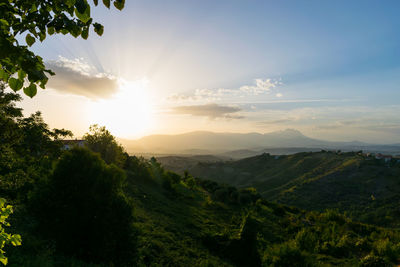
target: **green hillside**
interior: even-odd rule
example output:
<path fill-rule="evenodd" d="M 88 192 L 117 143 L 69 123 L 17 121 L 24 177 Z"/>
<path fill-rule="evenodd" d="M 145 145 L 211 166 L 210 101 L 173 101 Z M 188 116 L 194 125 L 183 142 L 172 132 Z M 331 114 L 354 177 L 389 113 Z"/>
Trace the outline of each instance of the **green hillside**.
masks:
<path fill-rule="evenodd" d="M 131 157 L 129 167 L 126 168 L 127 176 L 124 193 L 134 208 L 136 236 L 136 249 L 134 263 L 126 265 L 115 264 L 119 266 L 288 266 L 295 263 L 299 266 L 329 266 L 333 265 L 348 266 L 390 266 L 399 262 L 400 244 L 400 232 L 354 222 L 335 211 L 328 211 L 324 213 L 308 212 L 299 209 L 273 203 L 264 199 L 253 189 L 238 190 L 230 186 L 224 186 L 208 180 L 196 179 L 190 176 L 180 176 L 164 170 L 156 160 L 148 161 Z M 49 246 L 53 241 L 46 239 L 32 231 L 25 232 L 28 228 L 15 221 L 17 228 L 24 229 L 21 233 L 24 241 L 23 246 L 10 251 L 10 266 L 89 266 L 88 262 L 78 257 L 65 256 L 62 252 Z M 109 266 L 105 263 L 98 262 L 92 266 Z"/>
<path fill-rule="evenodd" d="M 273 156 L 266 154 L 237 161 L 209 163 L 199 163 L 191 168 L 189 172 L 198 177 L 210 179 L 223 183 L 231 184 L 240 188 L 247 187 L 255 187 L 262 196 L 269 200 L 295 206 L 303 209 L 323 211 L 328 208 L 337 208 L 342 212 L 348 212 L 348 215 L 358 220 L 383 226 L 400 227 L 400 212 L 399 208 L 400 198 L 400 165 L 396 160 L 386 163 L 382 160 L 378 160 L 373 157 L 368 157 L 360 153 L 309 152 L 285 156 Z M 180 172 L 179 168 L 174 170 Z"/>

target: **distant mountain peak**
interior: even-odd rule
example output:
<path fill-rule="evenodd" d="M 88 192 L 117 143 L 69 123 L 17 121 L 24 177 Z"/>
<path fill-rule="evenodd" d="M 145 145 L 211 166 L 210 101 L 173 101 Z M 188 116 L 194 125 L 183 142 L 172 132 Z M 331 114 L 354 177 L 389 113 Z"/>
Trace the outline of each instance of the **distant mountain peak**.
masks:
<path fill-rule="evenodd" d="M 277 135 L 287 137 L 305 137 L 301 132 L 295 129 L 289 128 L 284 130 L 272 132 L 271 133 L 267 133 L 264 135 Z"/>

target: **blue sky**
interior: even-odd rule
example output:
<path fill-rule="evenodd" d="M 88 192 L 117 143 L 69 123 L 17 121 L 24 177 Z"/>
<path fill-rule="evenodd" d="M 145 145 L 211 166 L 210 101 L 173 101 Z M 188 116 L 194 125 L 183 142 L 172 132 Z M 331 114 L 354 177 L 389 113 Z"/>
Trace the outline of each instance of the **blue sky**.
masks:
<path fill-rule="evenodd" d="M 49 38 L 41 44 L 35 44 L 33 48 L 49 65 L 58 67 L 60 75 L 53 77 L 53 84 L 36 98 L 25 100 L 23 104 L 28 113 L 40 108 L 50 124 L 59 127 L 64 123 L 79 136 L 94 122 L 102 124 L 115 123 L 111 128 L 118 135 L 131 138 L 154 133 L 179 133 L 187 131 L 202 130 L 233 132 L 267 132 L 289 128 L 295 128 L 312 137 L 333 140 L 357 140 L 381 143 L 400 142 L 400 121 L 396 115 L 400 109 L 400 33 L 400 1 L 322 1 L 190 1 L 155 1 L 127 1 L 125 9 L 121 12 L 100 7 L 92 9 L 92 15 L 105 26 L 104 36 L 98 37 L 93 33 L 87 41 L 61 36 Z M 125 94 L 123 103 L 115 99 L 109 102 L 110 96 L 121 90 L 121 82 L 117 83 L 109 94 L 102 94 L 107 88 L 99 89 L 99 82 L 90 89 L 92 80 L 84 82 L 85 88 L 73 87 L 63 75 L 63 70 L 85 73 L 84 77 L 105 77 L 116 81 L 125 80 L 136 94 Z M 118 110 L 102 116 L 91 116 L 94 110 L 109 110 L 117 106 Z M 95 100 L 85 90 L 99 93 Z M 61 99 L 66 102 L 56 107 L 52 103 Z M 114 120 L 121 117 L 120 124 L 131 126 L 124 129 Z M 147 114 L 147 121 L 132 113 Z M 146 107 L 139 109 L 129 109 L 144 103 Z M 136 98 L 127 101 L 131 95 Z"/>

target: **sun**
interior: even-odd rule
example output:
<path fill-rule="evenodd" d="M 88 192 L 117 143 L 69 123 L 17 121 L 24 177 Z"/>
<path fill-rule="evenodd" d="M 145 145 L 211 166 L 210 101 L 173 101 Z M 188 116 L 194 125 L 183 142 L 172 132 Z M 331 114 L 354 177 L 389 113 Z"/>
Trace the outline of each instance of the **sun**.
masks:
<path fill-rule="evenodd" d="M 144 79 L 137 81 L 128 81 L 121 79 L 118 81 L 119 85 L 119 91 L 112 98 L 100 100 L 92 103 L 90 108 L 91 114 L 90 118 L 91 124 L 98 124 L 104 126 L 111 131 L 112 134 L 118 137 L 127 138 L 136 138 L 146 134 L 152 124 L 152 118 L 153 110 L 147 88 L 148 80 Z"/>

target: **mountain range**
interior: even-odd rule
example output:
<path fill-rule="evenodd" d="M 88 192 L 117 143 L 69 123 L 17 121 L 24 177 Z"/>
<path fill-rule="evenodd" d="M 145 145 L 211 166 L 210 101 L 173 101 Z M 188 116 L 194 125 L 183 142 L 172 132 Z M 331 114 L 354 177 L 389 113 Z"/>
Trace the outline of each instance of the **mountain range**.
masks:
<path fill-rule="evenodd" d="M 243 158 L 260 154 L 264 152 L 274 154 L 290 154 L 307 151 L 309 152 L 323 150 L 364 151 L 369 152 L 393 154 L 400 154 L 400 144 L 386 145 L 369 144 L 357 141 L 347 142 L 335 142 L 316 139 L 305 136 L 300 131 L 292 129 L 285 130 L 262 134 L 260 133 L 218 133 L 203 131 L 199 131 L 173 135 L 151 135 L 135 140 L 119 139 L 121 143 L 130 154 L 144 154 L 148 153 L 156 155 L 164 154 L 215 155 L 228 158 Z"/>

